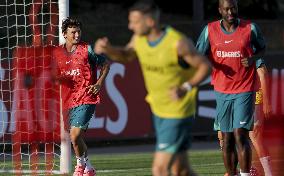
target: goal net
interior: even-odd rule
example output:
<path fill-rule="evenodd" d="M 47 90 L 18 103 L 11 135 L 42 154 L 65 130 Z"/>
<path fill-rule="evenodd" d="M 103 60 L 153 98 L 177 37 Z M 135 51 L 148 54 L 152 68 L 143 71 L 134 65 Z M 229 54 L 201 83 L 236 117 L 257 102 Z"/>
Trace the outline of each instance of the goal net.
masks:
<path fill-rule="evenodd" d="M 12 173 L 19 175 L 31 173 L 39 174 L 41 173 L 45 174 L 68 173 L 70 169 L 68 166 L 70 162 L 70 154 L 66 140 L 66 131 L 64 131 L 60 102 L 60 87 L 53 83 L 51 72 L 51 58 L 52 48 L 60 43 L 59 28 L 61 19 L 67 16 L 67 10 L 68 5 L 67 0 L 0 0 L 0 87 L 1 91 L 0 98 L 0 173 Z M 61 158 L 65 153 L 65 159 Z"/>

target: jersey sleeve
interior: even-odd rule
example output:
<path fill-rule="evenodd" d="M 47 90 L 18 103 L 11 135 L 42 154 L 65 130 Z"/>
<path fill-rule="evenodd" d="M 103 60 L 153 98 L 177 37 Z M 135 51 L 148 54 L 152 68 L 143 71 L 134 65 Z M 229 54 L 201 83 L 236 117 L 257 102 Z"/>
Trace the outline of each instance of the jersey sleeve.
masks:
<path fill-rule="evenodd" d="M 103 64 L 106 60 L 106 58 L 104 56 L 96 54 L 95 53 L 92 48 L 94 48 L 90 45 L 88 45 L 88 55 L 90 62 L 91 65 L 94 66 L 99 66 Z"/>
<path fill-rule="evenodd" d="M 252 47 L 254 51 L 254 53 L 257 53 L 265 48 L 266 46 L 265 40 L 263 36 L 259 27 L 255 23 L 251 23 L 251 41 Z"/>
<path fill-rule="evenodd" d="M 255 63 L 256 63 L 256 69 L 258 69 L 263 63 L 265 66 L 265 62 L 264 59 L 260 58 L 258 59 L 257 59 Z"/>
<path fill-rule="evenodd" d="M 197 51 L 204 55 L 207 55 L 209 51 L 210 47 L 210 45 L 208 35 L 208 25 L 206 25 L 200 35 L 196 44 L 196 47 Z"/>

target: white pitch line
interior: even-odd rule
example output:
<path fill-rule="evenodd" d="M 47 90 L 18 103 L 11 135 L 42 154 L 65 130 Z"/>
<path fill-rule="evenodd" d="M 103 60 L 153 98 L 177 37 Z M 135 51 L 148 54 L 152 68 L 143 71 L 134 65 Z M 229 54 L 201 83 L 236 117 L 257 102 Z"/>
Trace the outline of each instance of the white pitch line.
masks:
<path fill-rule="evenodd" d="M 98 170 L 95 172 L 100 173 L 107 173 L 118 172 L 133 171 L 140 171 L 149 170 L 152 168 L 135 168 L 131 169 L 114 169 L 102 170 Z M 192 165 L 192 167 L 201 166 L 214 166 L 223 165 L 223 163 L 215 163 L 211 164 L 198 164 Z"/>

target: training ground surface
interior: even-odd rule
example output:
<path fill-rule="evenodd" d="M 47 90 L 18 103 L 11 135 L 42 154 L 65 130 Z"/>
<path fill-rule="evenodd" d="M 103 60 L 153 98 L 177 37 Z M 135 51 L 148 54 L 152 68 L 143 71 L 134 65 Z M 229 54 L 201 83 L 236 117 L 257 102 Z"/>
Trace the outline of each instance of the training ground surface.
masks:
<path fill-rule="evenodd" d="M 151 176 L 151 171 L 152 153 L 154 146 L 150 144 L 147 145 L 122 146 L 116 147 L 109 147 L 93 148 L 89 150 L 90 159 L 97 169 L 97 176 Z M 220 151 L 218 149 L 218 142 L 199 142 L 197 143 L 193 143 L 192 148 L 188 155 L 192 167 L 197 174 L 201 176 L 223 176 L 225 171 L 222 160 Z M 272 161 L 273 167 L 273 171 L 275 176 L 281 176 L 280 169 L 284 170 L 279 166 L 284 166 L 283 157 L 279 157 L 279 147 L 282 148 L 281 146 L 270 148 L 271 156 L 273 157 Z M 259 170 L 260 176 L 262 175 L 260 164 L 254 154 L 254 159 L 253 163 Z M 0 173 L 1 175 L 9 176 L 14 174 L 8 174 Z M 73 159 L 73 167 L 75 164 L 75 159 Z M 7 162 L 6 164 L 12 164 Z"/>

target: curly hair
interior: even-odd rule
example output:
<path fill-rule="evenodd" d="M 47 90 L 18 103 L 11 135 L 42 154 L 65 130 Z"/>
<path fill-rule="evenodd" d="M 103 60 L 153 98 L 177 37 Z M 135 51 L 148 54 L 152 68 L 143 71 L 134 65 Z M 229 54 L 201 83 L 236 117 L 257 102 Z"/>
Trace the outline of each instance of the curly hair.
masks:
<path fill-rule="evenodd" d="M 63 34 L 64 33 L 66 32 L 68 27 L 77 27 L 82 28 L 82 26 L 81 22 L 76 19 L 71 17 L 67 17 L 67 19 L 63 20 L 61 29 Z"/>

